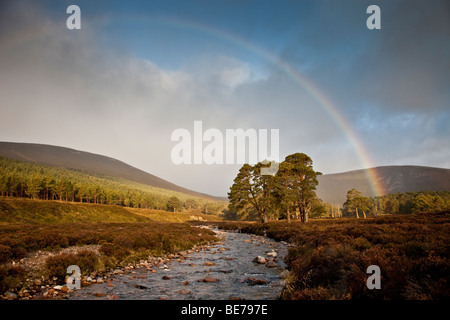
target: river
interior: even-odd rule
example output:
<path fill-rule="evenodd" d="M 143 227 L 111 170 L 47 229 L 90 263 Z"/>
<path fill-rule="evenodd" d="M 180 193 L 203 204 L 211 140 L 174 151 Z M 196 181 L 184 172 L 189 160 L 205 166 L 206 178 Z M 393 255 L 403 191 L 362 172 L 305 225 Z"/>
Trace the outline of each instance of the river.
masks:
<path fill-rule="evenodd" d="M 181 259 L 172 259 L 157 267 L 152 272 L 146 269 L 132 269 L 112 275 L 104 284 L 96 283 L 70 293 L 66 298 L 77 300 L 112 299 L 155 300 L 219 300 L 238 299 L 253 300 L 276 299 L 284 284 L 279 275 L 286 273 L 283 259 L 287 253 L 287 245 L 262 236 L 212 229 L 221 240 L 200 250 L 188 250 Z M 260 264 L 253 261 L 257 255 L 273 261 L 266 264 Z"/>

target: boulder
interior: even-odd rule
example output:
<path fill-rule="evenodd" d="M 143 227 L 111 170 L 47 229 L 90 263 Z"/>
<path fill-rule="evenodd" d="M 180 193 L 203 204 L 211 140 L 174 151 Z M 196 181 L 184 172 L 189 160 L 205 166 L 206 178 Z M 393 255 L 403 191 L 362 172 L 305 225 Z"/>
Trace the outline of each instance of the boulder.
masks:
<path fill-rule="evenodd" d="M 70 290 L 67 286 L 63 286 L 61 289 L 61 292 L 64 293 L 68 293 Z"/>

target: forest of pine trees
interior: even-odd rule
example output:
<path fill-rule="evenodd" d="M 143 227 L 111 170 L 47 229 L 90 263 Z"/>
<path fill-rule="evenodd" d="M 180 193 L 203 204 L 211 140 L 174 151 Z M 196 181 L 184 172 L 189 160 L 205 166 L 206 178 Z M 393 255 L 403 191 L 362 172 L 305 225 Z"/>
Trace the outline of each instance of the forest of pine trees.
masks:
<path fill-rule="evenodd" d="M 359 218 L 367 215 L 390 214 L 432 213 L 438 213 L 450 210 L 450 191 L 433 191 L 413 192 L 389 194 L 383 196 L 370 198 L 361 196 L 361 193 L 357 190 L 353 189 L 348 191 L 347 198 L 343 208 L 344 216 L 355 216 Z"/>
<path fill-rule="evenodd" d="M 188 196 L 180 193 L 149 186 L 118 178 L 94 176 L 86 172 L 76 170 L 51 167 L 0 157 L 0 196 L 16 197 L 47 200 L 53 200 L 126 206 L 127 207 L 168 210 L 173 211 L 173 202 L 179 203 L 176 210 L 189 209 L 200 209 L 211 214 L 218 214 L 225 208 L 226 204 Z"/>
<path fill-rule="evenodd" d="M 228 193 L 230 204 L 224 215 L 227 219 L 236 220 L 258 220 L 265 223 L 271 220 L 286 219 L 288 223 L 292 219 L 299 219 L 303 222 L 307 222 L 309 217 L 314 218 L 326 218 L 351 217 L 364 218 L 384 214 L 438 213 L 450 210 L 450 191 L 433 192 L 429 191 L 390 194 L 383 196 L 370 198 L 362 196 L 361 192 L 355 189 L 348 190 L 347 199 L 343 206 L 329 204 L 318 198 L 315 192 L 318 183 L 317 176 L 322 173 L 313 170 L 313 162 L 310 157 L 302 153 L 296 153 L 286 157 L 279 165 L 278 171 L 273 175 L 262 175 L 262 168 L 269 166 L 261 162 L 252 166 L 248 164 L 244 164 L 239 171 Z"/>

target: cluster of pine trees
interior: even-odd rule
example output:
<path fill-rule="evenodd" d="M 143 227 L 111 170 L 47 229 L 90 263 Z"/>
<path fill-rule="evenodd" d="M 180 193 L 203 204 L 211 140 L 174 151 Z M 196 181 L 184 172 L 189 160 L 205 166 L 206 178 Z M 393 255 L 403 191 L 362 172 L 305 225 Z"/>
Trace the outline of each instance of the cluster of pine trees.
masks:
<path fill-rule="evenodd" d="M 127 207 L 181 211 L 185 209 L 201 209 L 205 212 L 217 214 L 224 208 L 224 204 L 197 198 L 191 198 L 186 195 L 117 178 L 100 176 L 95 176 L 83 171 L 46 166 L 0 157 L 0 195 L 4 196 L 28 198 L 46 200 L 53 200 L 126 206 Z"/>
<path fill-rule="evenodd" d="M 284 161 L 279 164 L 278 170 L 274 175 L 264 174 L 262 170 L 268 170 L 270 163 L 260 162 L 253 166 L 245 163 L 240 169 L 228 194 L 230 202 L 228 209 L 224 211 L 225 218 L 236 220 L 259 220 L 266 223 L 269 219 L 285 219 L 289 222 L 293 218 L 297 218 L 306 223 L 309 217 L 364 217 L 386 214 L 436 213 L 450 210 L 450 192 L 446 191 L 440 192 L 414 192 L 390 194 L 384 196 L 371 198 L 362 196 L 358 190 L 352 189 L 348 191 L 346 201 L 342 207 L 327 203 L 317 198 L 315 191 L 318 184 L 317 176 L 322 173 L 313 170 L 313 163 L 310 157 L 302 153 L 296 153 L 286 157 Z"/>
<path fill-rule="evenodd" d="M 322 173 L 313 170 L 313 163 L 310 157 L 303 153 L 296 153 L 286 157 L 284 161 L 279 164 L 278 169 L 275 175 L 264 174 L 263 170 L 271 164 L 261 162 L 253 166 L 246 164 L 242 166 L 228 194 L 230 202 L 229 207 L 228 216 L 234 216 L 241 219 L 252 219 L 257 218 L 262 222 L 266 222 L 270 219 L 286 218 L 289 222 L 291 218 L 300 218 L 302 222 L 307 222 L 309 215 L 314 207 L 324 210 L 322 205 L 316 195 L 315 190 L 318 183 L 317 176 Z"/>
<path fill-rule="evenodd" d="M 347 196 L 347 200 L 344 204 L 343 210 L 344 216 L 355 216 L 359 218 L 360 216 L 384 214 L 400 214 L 423 213 L 437 213 L 450 210 L 450 191 L 430 192 L 432 191 L 399 193 L 385 195 L 383 196 L 370 198 L 362 196 L 358 190 L 353 189 L 348 191 Z"/>

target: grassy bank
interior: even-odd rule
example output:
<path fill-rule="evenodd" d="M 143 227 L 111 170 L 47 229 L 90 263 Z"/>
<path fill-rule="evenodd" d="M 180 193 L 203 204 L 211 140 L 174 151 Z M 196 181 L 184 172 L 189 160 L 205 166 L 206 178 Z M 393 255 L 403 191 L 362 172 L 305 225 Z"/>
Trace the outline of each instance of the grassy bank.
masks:
<path fill-rule="evenodd" d="M 200 210 L 193 210 L 181 212 L 170 212 L 162 210 L 130 208 L 114 205 L 87 204 L 55 201 L 37 200 L 16 198 L 0 197 L 0 224 L 11 223 L 46 224 L 71 223 L 101 223 L 105 222 L 112 223 L 130 223 L 154 221 L 169 222 L 185 222 L 193 220 L 219 220 L 218 216 L 202 214 Z"/>
<path fill-rule="evenodd" d="M 284 221 L 265 224 L 257 223 L 221 223 L 221 227 L 227 229 L 239 229 L 243 232 L 263 234 L 275 239 L 288 241 L 294 245 L 287 256 L 287 263 L 291 272 L 287 283 L 281 298 L 288 299 L 448 299 L 450 295 L 449 277 L 450 273 L 450 212 L 440 214 L 423 214 L 395 216 L 386 216 L 368 219 L 333 219 L 315 220 L 305 224 L 294 222 L 288 224 Z M 366 285 L 366 281 L 369 276 L 366 272 L 369 265 L 378 265 L 381 270 L 381 290 L 369 290 Z"/>

